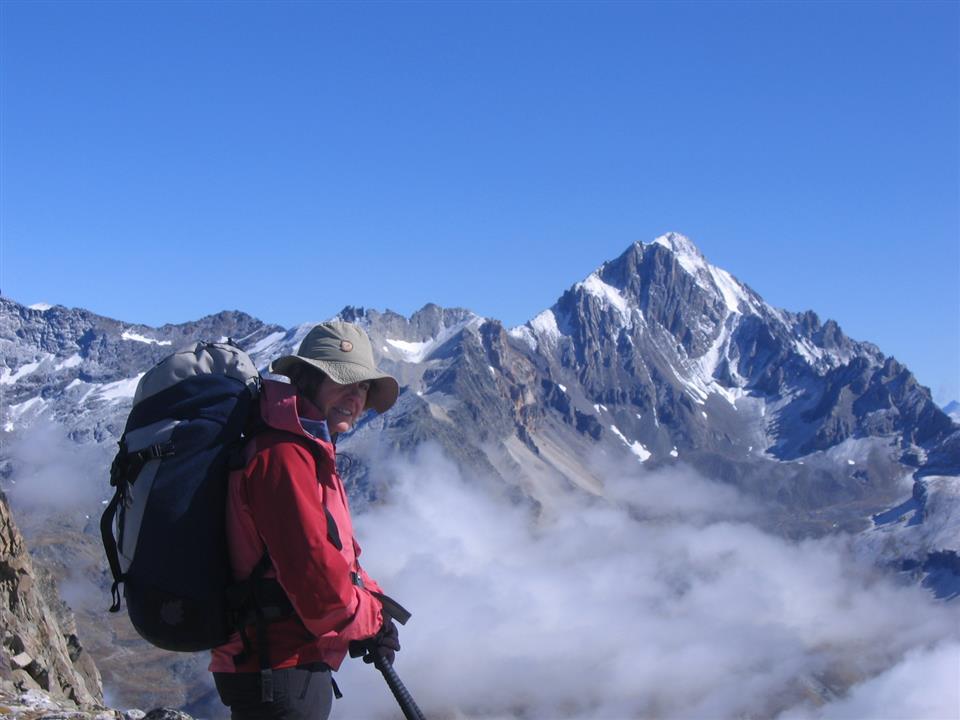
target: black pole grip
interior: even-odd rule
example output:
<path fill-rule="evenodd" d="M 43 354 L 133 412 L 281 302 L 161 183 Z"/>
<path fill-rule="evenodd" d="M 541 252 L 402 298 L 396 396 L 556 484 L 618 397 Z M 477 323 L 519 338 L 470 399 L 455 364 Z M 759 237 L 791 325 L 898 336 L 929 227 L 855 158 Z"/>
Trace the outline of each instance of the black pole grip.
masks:
<path fill-rule="evenodd" d="M 385 657 L 381 648 L 376 648 L 372 651 L 374 655 L 374 666 L 383 674 L 384 678 L 407 720 L 426 720 L 424 716 L 396 672 L 389 660 Z"/>

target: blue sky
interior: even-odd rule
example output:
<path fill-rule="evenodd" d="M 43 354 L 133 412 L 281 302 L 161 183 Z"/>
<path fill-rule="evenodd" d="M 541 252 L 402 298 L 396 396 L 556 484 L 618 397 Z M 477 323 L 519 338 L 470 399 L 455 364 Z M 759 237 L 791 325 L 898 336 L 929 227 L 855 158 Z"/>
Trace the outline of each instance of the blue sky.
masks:
<path fill-rule="evenodd" d="M 347 304 L 411 313 L 427 302 L 460 306 L 516 326 L 552 304 L 563 290 L 633 243 L 673 230 L 689 235 L 711 262 L 730 271 L 776 306 L 836 319 L 853 338 L 871 341 L 909 366 L 940 402 L 960 397 L 960 17 L 957 2 L 737 3 L 599 3 L 22 2 L 3 0 L 0 14 L 0 291 L 21 303 L 58 303 L 150 325 L 190 320 L 223 309 L 239 309 L 283 326 L 330 317 Z"/>

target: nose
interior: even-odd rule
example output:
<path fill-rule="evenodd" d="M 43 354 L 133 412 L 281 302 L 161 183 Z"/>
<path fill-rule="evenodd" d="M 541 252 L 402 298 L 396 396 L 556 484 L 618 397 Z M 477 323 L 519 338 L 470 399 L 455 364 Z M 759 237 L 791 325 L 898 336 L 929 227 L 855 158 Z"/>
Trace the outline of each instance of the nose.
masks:
<path fill-rule="evenodd" d="M 367 388 L 365 384 L 361 383 L 355 383 L 349 386 L 349 391 L 350 395 L 365 399 L 367 392 Z"/>

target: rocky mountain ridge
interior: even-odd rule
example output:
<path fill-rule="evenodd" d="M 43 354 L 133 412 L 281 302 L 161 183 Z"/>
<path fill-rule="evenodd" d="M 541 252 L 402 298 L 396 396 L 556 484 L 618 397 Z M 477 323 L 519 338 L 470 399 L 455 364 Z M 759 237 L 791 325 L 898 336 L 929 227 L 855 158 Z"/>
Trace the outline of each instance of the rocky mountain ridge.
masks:
<path fill-rule="evenodd" d="M 908 571 L 946 597 L 954 577 L 960 514 L 960 431 L 904 366 L 871 344 L 849 339 L 835 322 L 775 308 L 727 272 L 709 264 L 691 241 L 672 232 L 649 243 L 636 243 L 564 292 L 553 306 L 516 329 L 461 309 L 428 305 L 407 318 L 394 312 L 347 307 L 337 317 L 365 326 L 381 366 L 396 376 L 403 387 L 397 404 L 386 415 L 367 417 L 339 446 L 351 460 L 344 470 L 355 505 L 380 501 L 391 480 L 377 460 L 385 455 L 413 453 L 422 443 L 436 444 L 469 475 L 498 478 L 517 501 L 529 503 L 539 514 L 559 512 L 557 500 L 572 491 L 603 495 L 606 475 L 682 463 L 737 487 L 766 507 L 769 528 L 793 538 L 844 530 L 860 534 L 867 559 Z M 34 310 L 0 297 L 0 421 L 7 448 L 42 423 L 50 423 L 78 446 L 90 449 L 89 474 L 102 480 L 140 374 L 175 348 L 197 341 L 230 338 L 247 350 L 264 373 L 271 359 L 294 351 L 313 323 L 285 329 L 237 312 L 225 312 L 190 323 L 148 328 L 61 307 Z M 50 541 L 51 557 L 81 545 L 95 582 L 98 504 L 108 492 L 104 489 L 80 514 L 58 516 L 75 541 Z M 119 627 L 93 627 L 91 644 L 103 651 L 105 678 L 122 687 L 122 668 L 139 654 L 137 640 Z M 173 701 L 164 700 L 202 672 L 202 666 L 143 653 L 154 663 L 175 663 L 173 680 L 151 682 L 157 694 L 143 705 L 201 703 L 211 690 L 196 684 Z M 10 484 L 23 475 L 25 463 L 16 453 L 0 452 L 0 481 Z M 119 694 L 135 697 L 134 683 Z"/>
<path fill-rule="evenodd" d="M 435 340 L 423 341 L 396 317 L 348 307 L 340 316 L 365 325 L 387 368 L 404 379 L 406 393 L 387 419 L 373 418 L 343 444 L 348 449 L 366 443 L 365 435 L 386 436 L 394 447 L 405 447 L 431 436 L 465 465 L 485 467 L 543 504 L 566 485 L 602 492 L 602 481 L 585 460 L 598 451 L 651 466 L 681 460 L 788 508 L 789 514 L 828 515 L 831 523 L 865 526 L 872 510 L 857 503 L 883 506 L 909 491 L 909 476 L 958 473 L 957 428 L 903 366 L 870 344 L 849 340 L 832 320 L 822 323 L 813 312 L 790 313 L 772 308 L 747 287 L 706 262 L 687 239 L 672 234 L 646 245 L 639 242 L 564 293 L 554 306 L 519 328 L 505 330 L 497 321 L 459 314 L 448 319 Z M 818 530 L 801 517 L 793 529 L 801 534 Z M 423 311 L 443 318 L 446 311 L 427 307 Z"/>
<path fill-rule="evenodd" d="M 834 499 L 871 495 L 882 504 L 901 491 L 904 476 L 960 473 L 955 425 L 905 367 L 869 343 L 853 341 L 832 321 L 821 322 L 814 312 L 792 313 L 774 308 L 724 270 L 711 266 L 689 239 L 672 232 L 646 244 L 638 242 L 562 294 L 554 305 L 522 326 L 508 330 L 499 323 L 464 310 L 427 306 L 407 319 L 394 312 L 346 307 L 338 316 L 367 328 L 383 366 L 398 377 L 405 392 L 388 418 L 371 418 L 343 443 L 345 448 L 369 449 L 371 435 L 383 433 L 393 447 L 408 449 L 431 437 L 467 466 L 494 473 L 544 504 L 558 485 L 600 490 L 603 482 L 582 460 L 597 449 L 653 465 L 682 459 L 709 473 L 733 476 L 747 488 L 758 466 L 778 477 L 784 465 L 803 476 L 812 464 L 828 477 Z M 4 429 L 45 416 L 66 428 L 71 440 L 109 445 L 118 437 L 138 375 L 172 349 L 198 339 L 234 338 L 265 371 L 271 358 L 295 350 L 311 323 L 286 330 L 231 311 L 181 325 L 146 328 L 59 307 L 34 311 L 0 297 L 0 341 L 5 367 L 0 369 Z M 807 505 L 817 505 L 817 492 L 796 491 L 803 479 L 751 488 L 767 495 L 809 496 Z M 849 445 L 848 459 L 836 463 L 831 457 Z M 537 466 L 536 483 L 521 468 Z"/>

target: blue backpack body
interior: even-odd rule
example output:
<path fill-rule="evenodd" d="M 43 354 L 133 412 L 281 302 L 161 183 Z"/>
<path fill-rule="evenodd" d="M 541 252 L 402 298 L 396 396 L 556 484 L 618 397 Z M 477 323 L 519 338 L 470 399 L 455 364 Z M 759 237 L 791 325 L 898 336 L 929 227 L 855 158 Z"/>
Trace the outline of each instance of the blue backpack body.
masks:
<path fill-rule="evenodd" d="M 226 597 L 232 582 L 226 541 L 225 516 L 227 481 L 231 469 L 242 466 L 244 434 L 257 416 L 260 376 L 250 358 L 238 348 L 224 343 L 198 343 L 166 357 L 141 378 L 111 471 L 111 485 L 117 488 L 101 519 L 101 534 L 113 577 L 113 612 L 119 611 L 121 582 L 131 623 L 142 637 L 155 646 L 173 651 L 198 651 L 222 645 L 235 629 Z"/>

